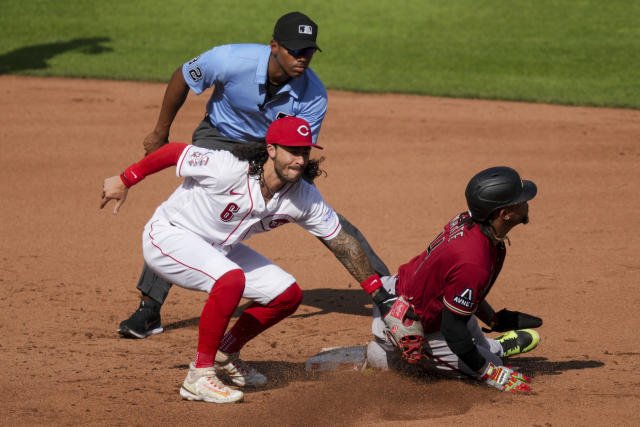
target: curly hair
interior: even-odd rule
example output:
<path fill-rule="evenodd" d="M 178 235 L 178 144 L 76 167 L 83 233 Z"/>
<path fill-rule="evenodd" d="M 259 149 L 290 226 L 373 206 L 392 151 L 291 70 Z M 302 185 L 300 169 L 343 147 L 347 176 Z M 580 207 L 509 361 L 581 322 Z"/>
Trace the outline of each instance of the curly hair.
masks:
<path fill-rule="evenodd" d="M 506 236 L 502 237 L 498 237 L 494 228 L 490 223 L 490 219 L 488 219 L 483 222 L 477 221 L 467 212 L 464 212 L 459 215 L 459 217 L 457 225 L 459 226 L 465 224 L 470 231 L 477 224 L 480 228 L 482 233 L 488 238 L 495 244 L 501 243 L 506 240 L 510 245 L 510 239 Z M 492 213 L 491 218 L 495 218 L 495 213 Z"/>
<path fill-rule="evenodd" d="M 269 158 L 265 143 L 242 143 L 232 149 L 232 154 L 240 160 L 248 161 L 249 165 L 249 174 L 253 176 L 258 176 L 262 174 L 264 165 Z M 320 168 L 320 164 L 326 159 L 323 156 L 318 159 L 310 159 L 305 168 L 302 175 L 305 180 L 311 183 L 319 176 L 324 174 L 326 176 L 326 172 Z"/>
<path fill-rule="evenodd" d="M 263 167 L 268 158 L 268 154 L 265 143 L 242 143 L 244 144 L 239 144 L 235 147 L 231 151 L 234 156 L 240 160 L 248 161 L 249 165 L 249 174 L 259 176 L 263 171 Z"/>

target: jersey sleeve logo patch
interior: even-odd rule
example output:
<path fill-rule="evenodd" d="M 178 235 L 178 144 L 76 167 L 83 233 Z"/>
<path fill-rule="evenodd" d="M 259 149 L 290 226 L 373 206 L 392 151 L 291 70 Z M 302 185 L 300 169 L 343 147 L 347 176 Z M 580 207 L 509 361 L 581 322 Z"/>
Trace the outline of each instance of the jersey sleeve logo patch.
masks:
<path fill-rule="evenodd" d="M 466 308 L 467 309 L 471 310 L 475 307 L 475 302 L 473 302 L 473 289 L 467 288 L 461 293 L 453 298 L 453 302 L 458 305 Z"/>
<path fill-rule="evenodd" d="M 203 78 L 203 74 L 199 66 L 197 66 L 188 70 L 188 72 L 190 77 L 195 83 Z"/>
<path fill-rule="evenodd" d="M 193 152 L 188 160 L 188 164 L 193 167 L 201 166 L 205 166 L 207 165 L 209 161 L 209 157 L 205 154 L 198 152 Z"/>

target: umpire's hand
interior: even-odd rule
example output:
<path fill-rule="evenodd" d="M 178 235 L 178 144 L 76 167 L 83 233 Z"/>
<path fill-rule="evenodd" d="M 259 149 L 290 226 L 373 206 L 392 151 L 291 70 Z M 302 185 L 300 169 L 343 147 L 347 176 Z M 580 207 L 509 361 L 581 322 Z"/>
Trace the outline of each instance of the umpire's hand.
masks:
<path fill-rule="evenodd" d="M 161 134 L 154 130 L 154 131 L 147 135 L 144 140 L 143 143 L 146 155 L 148 155 L 168 143 L 168 134 Z"/>

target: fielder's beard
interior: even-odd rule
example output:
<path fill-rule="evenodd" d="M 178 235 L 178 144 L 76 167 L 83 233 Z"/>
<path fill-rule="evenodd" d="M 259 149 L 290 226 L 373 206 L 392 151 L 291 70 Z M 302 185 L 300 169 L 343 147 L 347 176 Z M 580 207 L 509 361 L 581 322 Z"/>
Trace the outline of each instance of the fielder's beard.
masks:
<path fill-rule="evenodd" d="M 283 175 L 280 168 L 276 167 L 279 166 L 274 164 L 274 170 L 278 178 L 283 181 L 289 183 L 295 183 L 299 181 L 302 176 L 303 171 L 300 171 L 300 173 L 297 178 L 288 178 Z"/>

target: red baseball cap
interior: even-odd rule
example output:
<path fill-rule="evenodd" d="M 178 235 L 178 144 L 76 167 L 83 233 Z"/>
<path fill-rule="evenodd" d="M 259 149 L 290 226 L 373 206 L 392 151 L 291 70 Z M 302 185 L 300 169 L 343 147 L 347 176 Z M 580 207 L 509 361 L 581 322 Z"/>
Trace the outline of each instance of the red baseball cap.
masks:
<path fill-rule="evenodd" d="M 307 121 L 301 118 L 291 116 L 288 116 L 275 120 L 269 127 L 266 134 L 266 144 L 276 144 L 284 146 L 300 147 L 304 147 L 308 146 L 323 149 L 312 141 L 312 133 L 309 125 Z"/>

